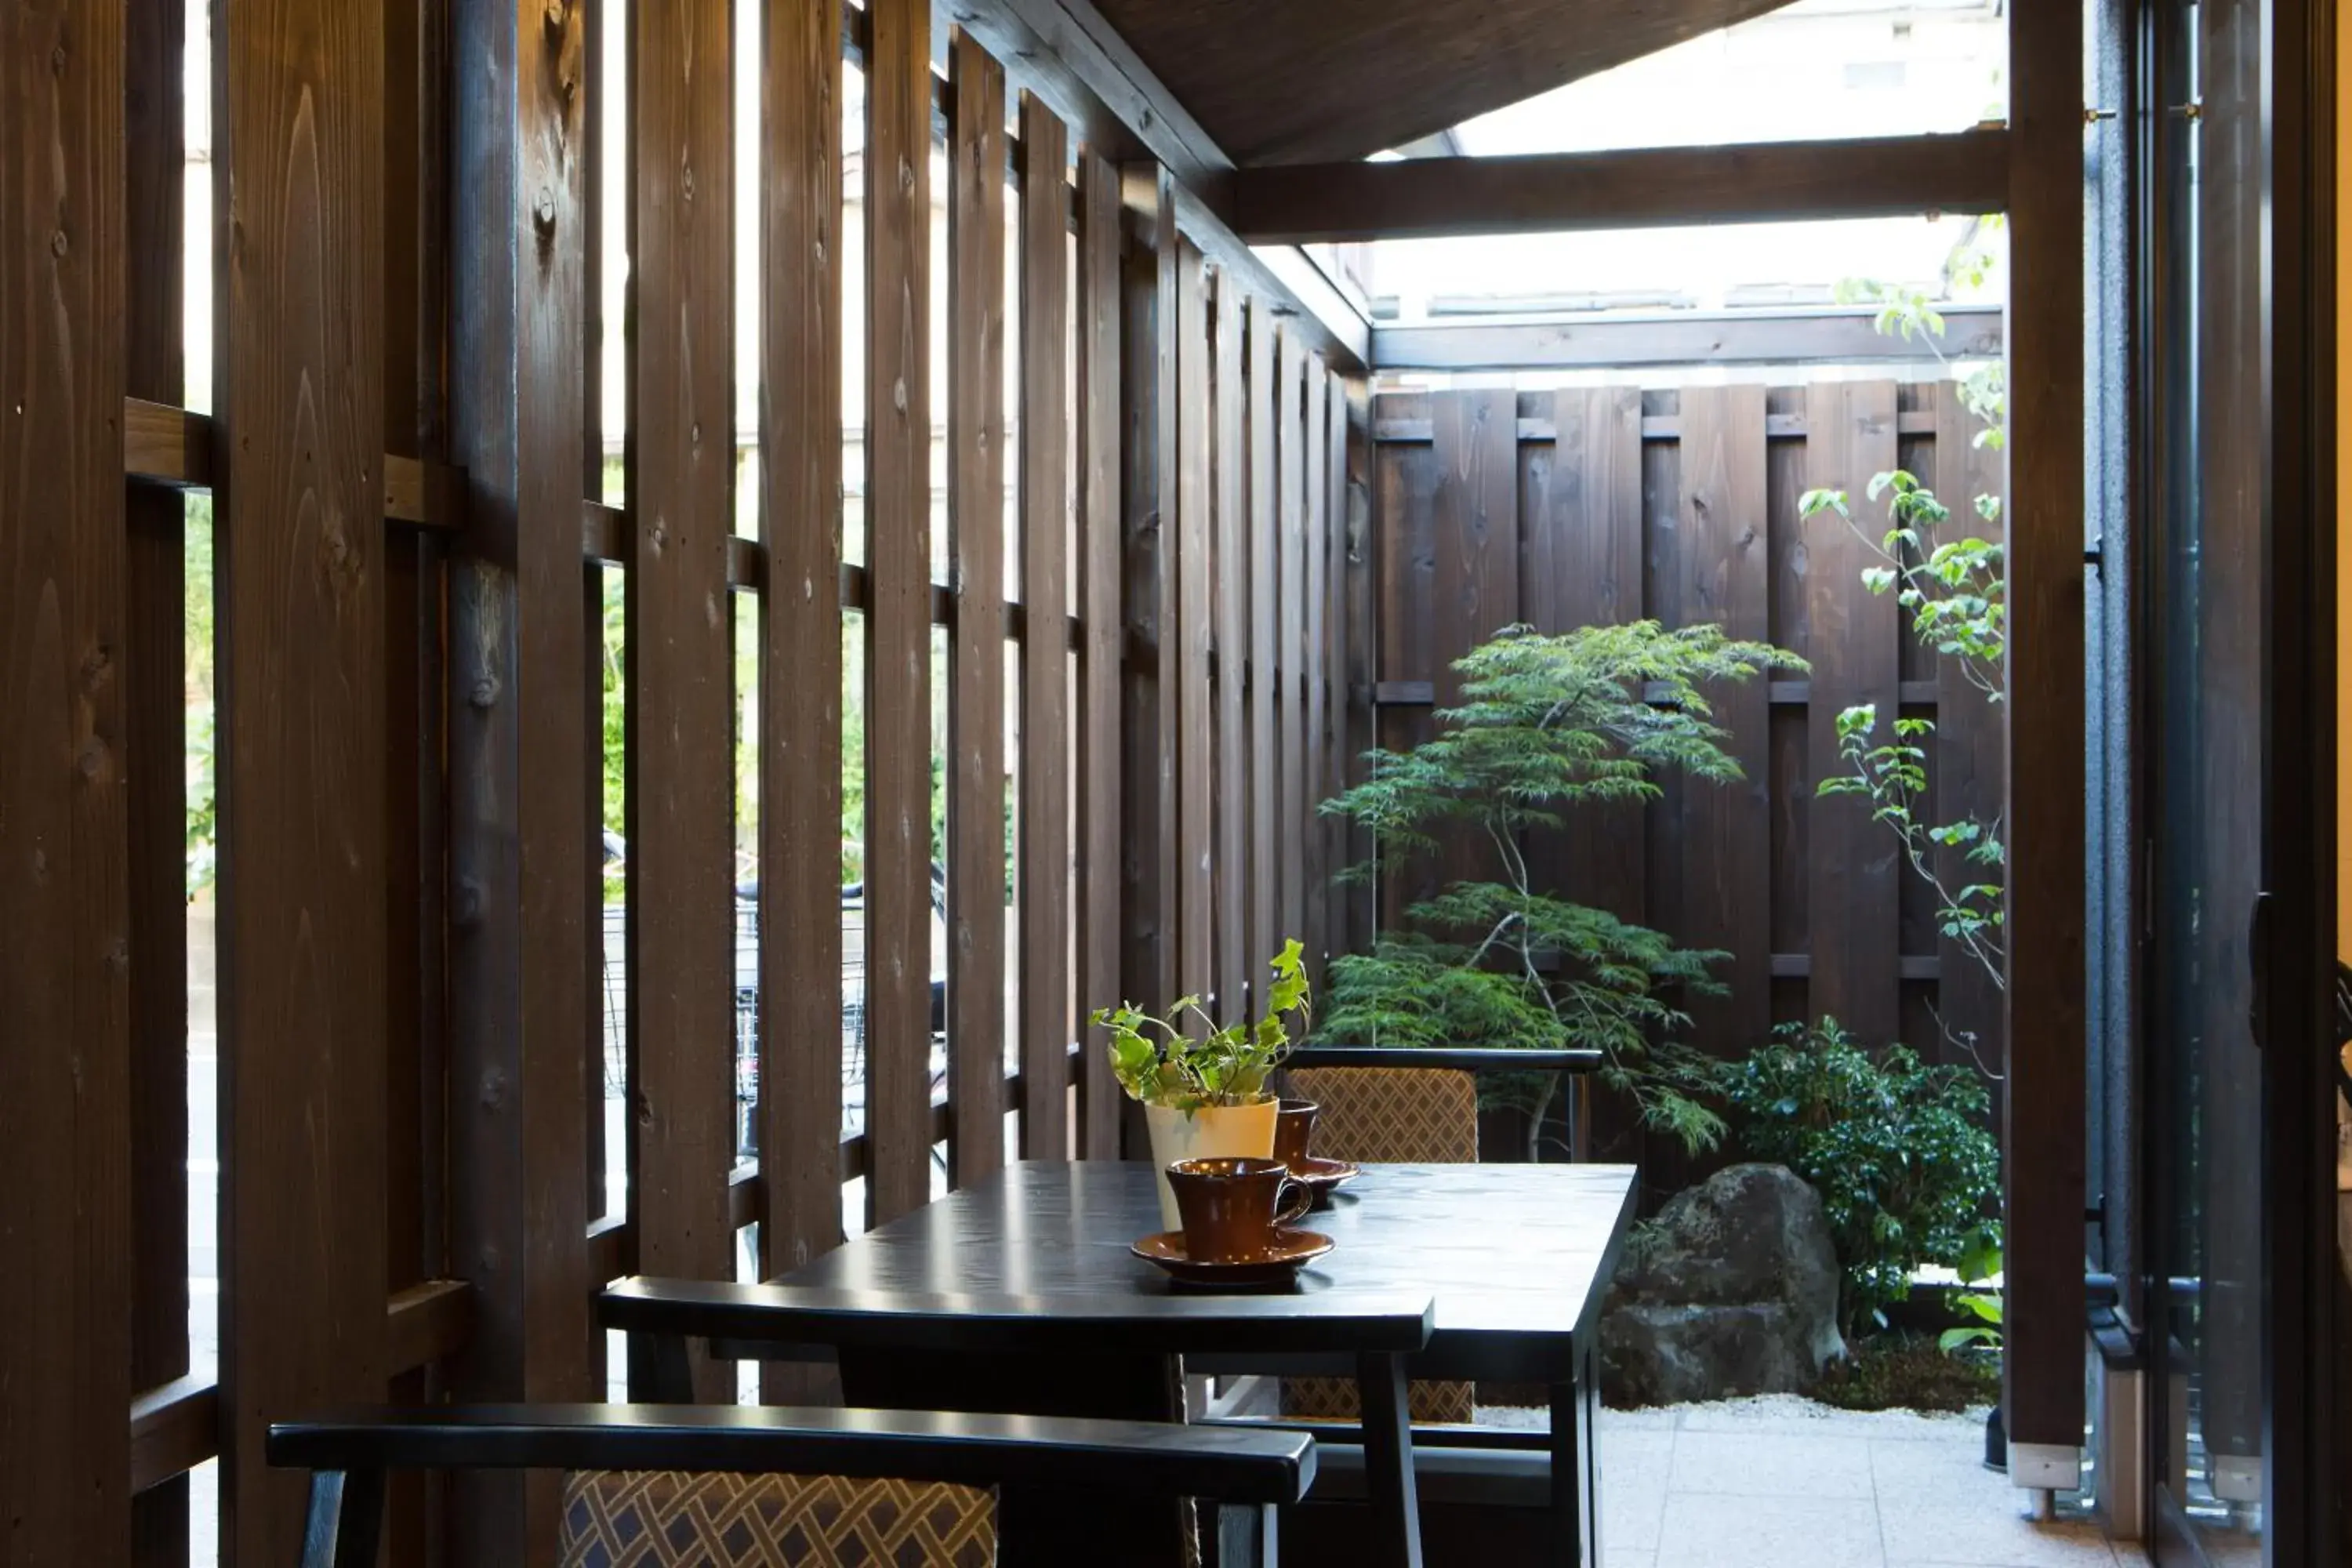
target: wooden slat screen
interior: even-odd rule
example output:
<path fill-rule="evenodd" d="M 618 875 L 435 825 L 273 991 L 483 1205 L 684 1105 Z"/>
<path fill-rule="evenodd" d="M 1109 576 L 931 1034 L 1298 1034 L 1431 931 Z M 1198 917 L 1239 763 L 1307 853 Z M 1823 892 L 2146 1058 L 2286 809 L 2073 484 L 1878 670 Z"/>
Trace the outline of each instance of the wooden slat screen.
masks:
<path fill-rule="evenodd" d="M 1799 518 L 1804 488 L 1845 488 L 1869 527 L 1865 486 L 1902 458 L 1957 506 L 1976 489 L 1997 489 L 1998 458 L 1975 450 L 1955 386 L 1846 381 L 1795 389 L 1747 384 L 1646 391 L 1632 385 L 1517 393 L 1488 389 L 1383 395 L 1373 400 L 1377 723 L 1383 746 L 1408 747 L 1433 733 L 1431 708 L 1453 700 L 1449 662 L 1515 619 L 1549 633 L 1649 617 L 1671 627 L 1716 622 L 1739 637 L 1767 637 L 1811 663 L 1811 677 L 1739 684 L 1709 694 L 1746 780 L 1720 787 L 1665 779 L 1664 798 L 1644 808 L 1589 808 L 1529 847 L 1529 858 L 1564 894 L 1663 929 L 1685 946 L 1724 950 L 1727 996 L 1686 998 L 1695 1045 L 1720 1056 L 1746 1050 L 1776 1023 L 1832 1014 L 1867 1041 L 1905 1040 L 1934 1060 L 2000 1062 L 2000 993 L 1971 961 L 1948 948 L 1901 884 L 1897 846 L 1856 802 L 1813 800 L 1814 782 L 1837 764 L 1834 726 L 1839 710 L 1860 701 L 1937 721 L 1937 817 L 1998 810 L 2000 716 L 1972 691 L 1955 693 L 1911 653 L 1893 600 L 1862 586 L 1864 546 L 1834 513 Z M 1690 1163 L 1617 1107 L 1597 1116 L 1595 1157 L 1641 1159 L 1649 1185 L 1670 1193 L 1690 1177 Z M 1382 921 L 1426 892 L 1425 875 L 1383 887 Z"/>
<path fill-rule="evenodd" d="M 65 716 L 62 772 L 6 772 L 0 834 L 38 833 L 49 879 L 8 906 L 11 1022 L 89 1047 L 0 1108 L 49 1174 L 7 1200 L 61 1261 L 16 1299 L 0 1493 L 45 1560 L 185 1563 L 191 1467 L 220 1457 L 224 1562 L 290 1560 L 299 1483 L 258 1463 L 263 1422 L 333 1399 L 592 1399 L 607 1385 L 593 1290 L 620 1269 L 730 1277 L 750 1226 L 763 1269 L 782 1270 L 1000 1161 L 1010 1111 L 1028 1158 L 1118 1155 L 1122 1106 L 1082 1012 L 1126 996 L 1164 1005 L 1178 976 L 1234 1007 L 1282 936 L 1318 934 L 1326 903 L 1281 813 L 1321 795 L 1371 690 L 1339 665 L 1370 632 L 1346 595 L 1350 384 L 1274 327 L 1294 307 L 1178 239 L 1168 177 L 1108 162 L 1027 92 L 1007 134 L 1004 68 L 961 36 L 940 82 L 928 7 L 791 0 L 743 32 L 716 1 L 519 12 L 445 0 L 309 1 L 213 14 L 214 207 L 193 221 L 237 228 L 216 284 L 212 410 L 183 406 L 181 16 L 90 2 L 101 23 L 64 57 L 8 34 L 41 80 L 0 113 L 7 139 L 64 137 L 74 225 L 13 228 L 0 300 L 60 278 L 76 368 L 9 360 L 11 384 L 43 386 L 45 464 L 0 469 L 11 602 L 62 585 L 45 639 L 0 641 L 0 692 L 84 680 L 91 696 L 19 716 L 26 735 Z M 222 1361 L 217 1377 L 189 1355 L 184 511 L 217 507 L 222 849 Z M 400 1486 L 386 1546 L 392 1559 L 503 1563 L 546 1554 L 552 1486 L 509 1477 Z M 950 941 L 945 1040 L 932 1030 L 932 774 L 943 767 Z M 931 222 L 950 211 L 945 405 L 932 408 Z M 606 824 L 606 657 L 618 663 L 622 824 Z M 864 561 L 844 558 L 845 439 L 862 442 Z M 844 48 L 864 72 L 861 150 L 845 159 Z M 1006 320 L 1018 289 L 1018 443 L 1006 450 Z M 845 839 L 864 846 L 863 928 L 844 929 Z M 933 458 L 946 484 L 950 580 L 932 581 Z M 737 723 L 758 734 L 757 784 L 735 822 Z M 605 431 L 606 332 L 623 321 L 615 433 Z M 842 689 L 852 652 L 866 676 L 861 752 Z M 772 1368 L 766 1397 L 821 1397 L 822 1380 Z M 865 1081 L 845 1083 L 845 1023 L 860 1015 Z M 953 737 L 933 756 L 933 681 L 946 681 Z M 758 600 L 757 635 L 737 662 L 735 595 Z M 1008 824 L 1008 719 L 1019 732 L 1019 805 Z M 863 821 L 845 824 L 845 762 L 865 787 Z M 747 246 L 757 321 L 738 304 L 738 246 Z M 8 210 L 32 214 L 58 194 L 7 187 Z M 625 153 L 606 169 L 600 137 L 620 116 Z M 757 137 L 736 129 L 755 80 Z M 623 315 L 602 293 L 625 265 Z"/>

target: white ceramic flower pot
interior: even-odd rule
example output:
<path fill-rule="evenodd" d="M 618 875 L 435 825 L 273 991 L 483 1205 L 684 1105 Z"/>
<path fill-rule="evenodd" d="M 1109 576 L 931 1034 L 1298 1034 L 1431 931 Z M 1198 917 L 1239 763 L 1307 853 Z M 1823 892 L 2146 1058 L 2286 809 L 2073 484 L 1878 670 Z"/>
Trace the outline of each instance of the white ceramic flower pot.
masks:
<path fill-rule="evenodd" d="M 1229 1107 L 1204 1107 L 1191 1112 L 1157 1105 L 1146 1105 L 1145 1110 L 1163 1222 L 1169 1231 L 1180 1229 L 1181 1221 L 1172 1189 L 1164 1173 L 1169 1164 L 1185 1159 L 1223 1157 L 1272 1157 L 1279 1102 L 1269 1098 L 1258 1103 Z"/>

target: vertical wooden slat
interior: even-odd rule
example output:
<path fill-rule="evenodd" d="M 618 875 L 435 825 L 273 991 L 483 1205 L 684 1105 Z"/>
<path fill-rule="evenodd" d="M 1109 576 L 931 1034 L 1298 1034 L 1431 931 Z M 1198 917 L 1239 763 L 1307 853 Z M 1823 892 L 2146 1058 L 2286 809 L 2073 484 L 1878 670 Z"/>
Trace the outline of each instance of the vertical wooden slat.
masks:
<path fill-rule="evenodd" d="M 1339 784 L 1349 787 L 1367 774 L 1364 754 L 1375 744 L 1373 597 L 1375 531 L 1372 481 L 1375 456 L 1370 438 L 1370 409 L 1368 382 L 1358 379 L 1348 382 L 1344 462 L 1347 489 L 1345 561 L 1347 719 Z M 1376 888 L 1368 881 L 1337 889 L 1346 910 L 1345 942 L 1349 952 L 1369 952 L 1376 927 Z M 1340 825 L 1343 864 L 1353 868 L 1370 859 L 1370 835 L 1342 821 Z"/>
<path fill-rule="evenodd" d="M 129 826 L 125 681 L 116 668 L 127 647 L 121 407 L 125 390 L 124 7 L 118 0 L 88 0 L 0 12 L 0 1140 L 10 1174 L 0 1198 L 0 1244 L 19 1267 L 0 1314 L 0 1510 L 12 1562 L 106 1563 L 130 1556 L 127 1424 L 133 1349 Z"/>
<path fill-rule="evenodd" d="M 1670 933 L 1685 948 L 1718 949 L 1731 955 L 1715 971 L 1728 994 L 1685 996 L 1679 1004 L 1692 1016 L 1691 1038 L 1703 1048 L 1733 1059 L 1760 1045 L 1770 1026 L 1769 684 L 1762 678 L 1718 684 L 1706 693 L 1743 779 L 1719 785 L 1685 778 L 1673 784 L 1671 832 L 1676 872 Z M 1677 538 L 1670 602 L 1657 606 L 1668 624 L 1677 628 L 1713 624 L 1735 637 L 1761 639 L 1768 634 L 1766 409 L 1760 384 L 1682 389 L 1678 503 L 1670 522 Z M 1847 585 L 1844 603 L 1853 604 L 1863 591 L 1857 582 Z"/>
<path fill-rule="evenodd" d="M 1885 531 L 1884 511 L 1865 495 L 1873 477 L 1895 467 L 1897 423 L 1893 383 L 1816 383 L 1807 390 L 1807 487 L 1845 489 L 1854 515 L 1851 522 L 1826 507 L 1803 524 L 1812 673 L 1809 717 L 1809 773 L 1814 784 L 1849 771 L 1837 751 L 1836 727 L 1840 712 L 1864 703 L 1876 706 L 1878 744 L 1891 742 L 1897 711 L 1898 632 L 1894 596 L 1864 594 L 1858 585 L 1863 569 L 1881 563 L 1871 545 Z M 1816 1017 L 1830 1016 L 1873 1047 L 1891 1042 L 1898 1032 L 1898 840 L 1874 817 L 1867 798 L 1851 796 L 1815 800 L 1811 815 L 1810 888 L 1811 1010 Z"/>
<path fill-rule="evenodd" d="M 1178 363 L 1177 526 L 1172 563 L 1178 577 L 1177 751 L 1174 782 L 1178 801 L 1179 990 L 1203 995 L 1214 990 L 1213 795 L 1215 763 L 1209 672 L 1212 640 L 1211 586 L 1210 340 L 1206 272 L 1201 253 L 1188 243 L 1181 247 L 1178 276 L 1177 360 Z"/>
<path fill-rule="evenodd" d="M 450 868 L 458 907 L 447 940 L 451 982 L 450 1224 L 454 1268 L 475 1286 L 474 1330 L 451 1377 L 459 1397 L 500 1401 L 589 1399 L 600 1394 L 584 1238 L 592 1191 L 574 1175 L 588 1161 L 586 1109 L 602 1109 L 601 1067 L 581 1046 L 599 1026 L 601 811 L 580 780 L 601 780 L 601 664 L 582 655 L 599 634 L 602 609 L 583 596 L 579 540 L 581 433 L 591 405 L 588 345 L 576 325 L 587 306 L 588 254 L 596 238 L 586 220 L 589 108 L 578 80 L 587 49 L 588 11 L 574 3 L 548 15 L 493 0 L 463 0 L 455 16 L 458 50 L 497 68 L 464 73 L 456 104 L 456 265 L 451 432 L 467 477 L 467 534 L 449 571 Z M 452 1550 L 457 1562 L 487 1564 L 543 1557 L 554 1551 L 554 1479 L 453 1476 Z"/>
<path fill-rule="evenodd" d="M 726 1184 L 734 1158 L 731 1070 L 733 965 L 731 615 L 725 566 L 732 524 L 731 34 L 728 0 L 633 7 L 630 36 L 632 337 L 627 446 L 634 552 L 628 575 L 627 806 L 631 905 L 625 967 L 633 1062 L 631 1194 L 640 1268 L 688 1279 L 733 1276 Z M 721 1370 L 698 1362 L 697 1386 L 707 1399 L 723 1396 Z"/>
<path fill-rule="evenodd" d="M 1150 213 L 1151 243 L 1129 256 L 1122 288 L 1122 465 L 1125 497 L 1125 618 L 1129 644 L 1150 652 L 1128 664 L 1124 735 L 1126 828 L 1122 876 L 1126 902 L 1122 993 L 1148 1006 L 1164 1005 L 1177 994 L 1178 818 L 1174 778 L 1181 633 L 1177 617 L 1177 571 L 1168 551 L 1176 525 L 1178 246 L 1172 185 L 1165 169 L 1149 166 L 1123 171 L 1124 199 Z"/>
<path fill-rule="evenodd" d="M 1276 429 L 1280 382 L 1274 317 L 1268 301 L 1252 299 L 1247 308 L 1248 397 L 1248 517 L 1245 538 L 1250 589 L 1250 667 L 1249 684 L 1250 777 L 1249 947 L 1254 1004 L 1262 1004 L 1262 980 L 1256 969 L 1276 951 L 1281 941 L 1278 806 L 1280 767 L 1276 723 L 1280 524 L 1276 483 Z"/>
<path fill-rule="evenodd" d="M 1316 785 L 1318 800 L 1335 797 L 1346 788 L 1349 751 L 1349 569 L 1351 536 L 1351 496 L 1349 479 L 1349 428 L 1347 381 L 1337 371 L 1328 374 L 1326 430 L 1323 439 L 1327 480 L 1327 515 L 1322 546 L 1326 553 L 1324 631 L 1318 678 L 1327 708 L 1319 731 L 1324 761 Z M 1316 973 L 1319 984 L 1329 959 L 1349 952 L 1348 889 L 1337 879 L 1349 862 L 1345 819 L 1318 816 L 1307 828 L 1320 837 L 1325 876 L 1320 896 L 1324 913 L 1322 961 Z"/>
<path fill-rule="evenodd" d="M 1437 483 L 1432 504 L 1432 546 L 1435 577 L 1430 623 L 1433 640 L 1428 655 L 1436 708 L 1448 709 L 1460 701 L 1461 679 L 1453 663 L 1518 618 L 1517 395 L 1504 388 L 1445 392 L 1431 398 Z M 1433 873 L 1442 880 L 1486 874 L 1493 862 L 1490 847 L 1460 837 L 1451 839 Z"/>
<path fill-rule="evenodd" d="M 2009 976 L 2003 1098 L 2005 1279 L 2010 1310 L 2004 1356 L 2004 1405 L 2011 1444 L 2078 1448 L 2084 1426 L 2082 1377 L 2084 1054 L 2084 784 L 2080 762 L 2084 707 L 2081 514 L 2083 484 L 2083 12 L 2075 6 L 2021 7 L 2011 19 L 2011 247 L 2008 486 L 2008 917 Z"/>
<path fill-rule="evenodd" d="M 1304 637 L 1300 659 L 1305 749 L 1298 814 L 1286 826 L 1300 843 L 1303 871 L 1297 931 L 1317 976 L 1328 945 L 1325 925 L 1328 876 L 1324 836 L 1315 812 L 1324 794 L 1328 769 L 1326 629 L 1328 621 L 1329 456 L 1328 424 L 1328 374 L 1318 355 L 1309 355 L 1306 364 L 1306 396 L 1301 457 L 1306 477 L 1302 535 L 1304 571 L 1299 586 L 1304 602 Z"/>
<path fill-rule="evenodd" d="M 1243 303 L 1241 289 L 1231 272 L 1222 270 L 1216 277 L 1213 322 L 1213 437 L 1214 635 L 1216 648 L 1216 986 L 1227 1016 L 1238 1018 L 1252 979 L 1251 939 L 1247 922 L 1249 833 L 1248 794 L 1249 755 L 1245 702 L 1250 580 L 1244 487 L 1247 458 L 1244 443 L 1245 385 L 1243 374 Z"/>
<path fill-rule="evenodd" d="M 1121 600 L 1125 539 L 1119 508 L 1121 262 L 1119 252 L 1119 181 L 1117 168 L 1089 148 L 1078 158 L 1080 239 L 1077 352 L 1078 528 L 1083 644 L 1077 750 L 1080 836 L 1076 900 L 1080 1016 L 1119 1000 L 1123 831 L 1121 791 Z M 1087 1159 L 1118 1155 L 1119 1091 L 1107 1067 L 1098 1034 L 1083 1031 L 1079 1149 Z"/>
<path fill-rule="evenodd" d="M 1558 636 L 1589 626 L 1626 624 L 1645 615 L 1640 391 L 1631 386 L 1563 390 L 1538 397 L 1537 406 L 1549 405 L 1556 433 L 1553 443 L 1531 443 L 1523 455 L 1528 479 L 1521 522 L 1521 612 L 1538 632 Z M 1632 804 L 1582 807 L 1567 815 L 1558 834 L 1548 835 L 1559 895 L 1637 921 L 1646 917 L 1647 811 Z"/>
<path fill-rule="evenodd" d="M 1277 696 L 1277 930 L 1265 952 L 1291 939 L 1303 939 L 1306 869 L 1304 835 L 1297 830 L 1307 808 L 1304 676 L 1306 638 L 1305 515 L 1307 445 L 1305 426 L 1306 352 L 1295 334 L 1284 328 L 1276 331 L 1276 518 L 1277 647 L 1270 675 Z"/>
<path fill-rule="evenodd" d="M 1073 1035 L 1070 1009 L 1070 749 L 1068 611 L 1070 503 L 1068 406 L 1069 277 L 1067 136 L 1062 121 L 1042 100 L 1024 92 L 1020 102 L 1024 195 L 1021 205 L 1020 291 L 1022 405 L 1020 484 L 1023 592 L 1028 631 L 1022 661 L 1020 728 L 1022 766 L 1019 885 L 1021 910 L 1021 1068 L 1028 1085 L 1018 1145 L 1024 1159 L 1065 1159 L 1069 1150 L 1066 1052 Z"/>
<path fill-rule="evenodd" d="M 1937 822 L 1949 824 L 1972 816 L 1995 828 L 2004 816 L 2001 796 L 2005 710 L 1969 679 L 1958 659 L 1937 659 L 1937 731 L 1930 761 Z M 1954 384 L 1935 387 L 1935 466 L 1931 487 L 1951 511 L 1951 521 L 1938 533 L 1947 538 L 1979 537 L 1999 543 L 2007 533 L 2003 519 L 1983 520 L 1973 508 L 1977 495 L 2000 495 L 2004 471 L 2003 450 L 1974 444 L 1980 424 L 1969 415 Z M 1937 994 L 1942 1030 L 1963 1061 L 1998 1072 L 2004 1052 L 2000 984 L 1961 943 L 1945 937 L 1937 942 L 1940 963 Z M 1938 877 L 1948 889 L 2000 879 L 1999 871 L 1969 865 L 1962 847 L 1939 851 L 1936 864 Z"/>
<path fill-rule="evenodd" d="M 867 9 L 866 211 L 867 556 L 873 598 L 866 670 L 867 804 L 866 840 L 867 1125 L 872 1158 L 868 1202 L 870 1222 L 879 1224 L 928 1202 L 929 1161 L 929 852 L 930 726 L 929 283 L 930 47 L 929 7 L 913 0 L 876 0 Z"/>
<path fill-rule="evenodd" d="M 843 644 L 837 585 L 842 552 L 841 58 L 838 9 L 832 0 L 788 0 L 763 12 L 762 201 L 762 531 L 768 548 L 768 590 L 761 605 L 761 1169 L 768 1203 L 760 1230 L 763 1271 L 772 1277 L 838 1246 L 842 1227 L 838 1148 L 843 1124 L 841 846 Z M 805 1396 L 798 1368 L 773 1362 L 763 1367 L 763 1395 L 772 1401 Z"/>
<path fill-rule="evenodd" d="M 1002 1166 L 1003 1147 L 1005 863 L 1003 433 L 1005 111 L 1003 69 L 968 35 L 958 29 L 950 44 L 948 347 L 949 539 L 955 616 L 950 659 L 948 788 L 949 1067 L 950 1176 L 957 1185 L 970 1184 Z"/>
<path fill-rule="evenodd" d="M 173 491 L 133 485 L 128 497 L 123 665 L 129 883 L 131 1205 L 131 1385 L 145 1391 L 188 1372 L 188 1075 L 184 499 Z M 184 103 L 185 13 L 182 6 L 147 2 L 128 8 L 124 89 L 126 177 L 125 393 L 168 405 L 184 401 Z M 189 1552 L 189 1486 L 184 1476 L 150 1489 L 132 1500 L 131 1561 L 141 1568 L 183 1568 Z"/>
<path fill-rule="evenodd" d="M 385 952 L 383 297 L 383 18 L 375 0 L 297 0 L 267 12 L 228 12 L 215 40 L 215 409 L 227 463 L 217 476 L 221 946 L 223 1543 L 234 1562 L 293 1560 L 301 1525 L 300 1478 L 263 1464 L 264 1423 L 288 1410 L 382 1396 L 385 1279 Z"/>

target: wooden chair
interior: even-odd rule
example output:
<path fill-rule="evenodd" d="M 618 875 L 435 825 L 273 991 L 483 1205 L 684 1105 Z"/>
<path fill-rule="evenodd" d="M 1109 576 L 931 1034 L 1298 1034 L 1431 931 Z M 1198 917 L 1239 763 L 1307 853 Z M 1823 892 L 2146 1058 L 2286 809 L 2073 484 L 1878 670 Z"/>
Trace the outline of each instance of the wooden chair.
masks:
<path fill-rule="evenodd" d="M 266 1450 L 270 1464 L 311 1471 L 302 1568 L 371 1568 L 381 1539 L 386 1473 L 396 1469 L 557 1469 L 565 1471 L 561 1561 L 565 1568 L 832 1568 L 835 1563 L 890 1563 L 896 1568 L 988 1568 L 997 1562 L 997 1488 L 1078 1489 L 1142 1500 L 1197 1499 L 1213 1508 L 1220 1568 L 1270 1568 L 1276 1560 L 1276 1507 L 1300 1499 L 1316 1475 L 1313 1441 L 1293 1433 L 966 1415 L 764 1407 L 551 1405 L 367 1409 L 272 1426 Z"/>
<path fill-rule="evenodd" d="M 1476 1074 L 1486 1070 L 1589 1072 L 1598 1062 L 1600 1053 L 1579 1051 L 1442 1050 L 1326 1047 L 1294 1051 L 1285 1070 L 1291 1094 L 1318 1105 L 1313 1151 L 1323 1157 L 1363 1163 L 1468 1163 L 1479 1159 Z M 1290 1420 L 1353 1422 L 1360 1416 L 1355 1387 L 1342 1379 L 1290 1377 L 1280 1384 L 1280 1414 Z M 1415 1380 L 1409 1385 L 1409 1416 L 1417 1425 L 1468 1425 L 1475 1418 L 1475 1389 L 1471 1383 Z"/>
<path fill-rule="evenodd" d="M 1043 1417 L 1183 1421 L 1182 1356 L 1257 1354 L 1327 1357 L 1358 1365 L 1352 1390 L 1370 1390 L 1373 1419 L 1350 1428 L 1367 1539 L 1357 1563 L 1419 1562 L 1402 1363 L 1429 1342 L 1434 1310 L 1429 1296 L 1328 1291 L 1295 1295 L 940 1296 L 887 1289 L 634 1279 L 615 1282 L 601 1297 L 602 1325 L 626 1332 L 631 1396 L 667 1402 L 691 1397 L 690 1345 L 701 1342 L 716 1359 L 835 1360 L 846 1398 L 862 1406 L 1028 1412 Z M 1124 1567 L 1184 1561 L 1176 1513 L 1157 1523 L 1126 1500 L 1081 1497 L 1082 1485 L 1065 1482 L 1045 1496 L 1032 1484 L 1010 1479 L 1001 1503 L 1009 1555 L 1024 1563 L 1120 1563 Z M 1247 1557 L 1219 1557 L 1221 1566 L 1247 1562 Z"/>

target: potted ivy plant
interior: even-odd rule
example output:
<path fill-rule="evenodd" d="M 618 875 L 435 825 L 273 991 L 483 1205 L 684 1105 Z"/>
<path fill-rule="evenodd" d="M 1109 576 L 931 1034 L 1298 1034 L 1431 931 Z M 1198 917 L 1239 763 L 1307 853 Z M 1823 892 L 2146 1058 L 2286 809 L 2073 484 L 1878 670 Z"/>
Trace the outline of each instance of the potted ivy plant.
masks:
<path fill-rule="evenodd" d="M 1197 994 L 1177 998 L 1164 1017 L 1149 1015 L 1131 1003 L 1094 1011 L 1090 1021 L 1108 1030 L 1111 1069 L 1127 1094 L 1144 1108 L 1164 1221 L 1171 1231 L 1181 1223 L 1165 1169 L 1178 1160 L 1210 1157 L 1271 1157 L 1279 1103 L 1267 1086 L 1271 1074 L 1287 1054 L 1293 1037 L 1286 1021 L 1295 1016 L 1302 1036 L 1311 1021 L 1311 1003 L 1300 942 L 1289 939 L 1269 963 L 1273 977 L 1265 1015 L 1254 1023 L 1245 1017 L 1220 1026 Z"/>

